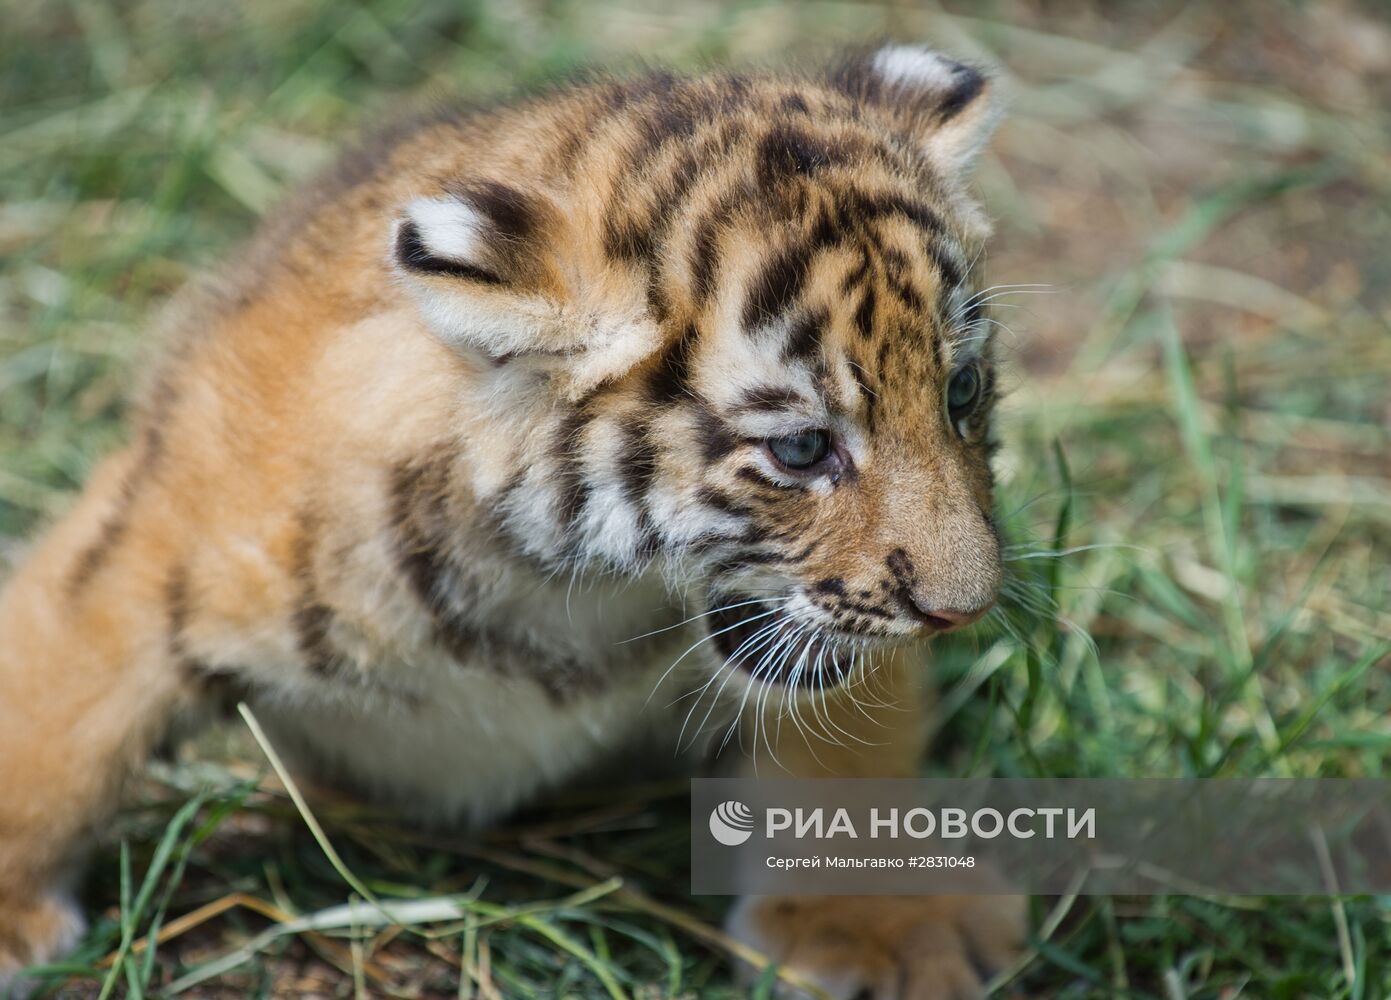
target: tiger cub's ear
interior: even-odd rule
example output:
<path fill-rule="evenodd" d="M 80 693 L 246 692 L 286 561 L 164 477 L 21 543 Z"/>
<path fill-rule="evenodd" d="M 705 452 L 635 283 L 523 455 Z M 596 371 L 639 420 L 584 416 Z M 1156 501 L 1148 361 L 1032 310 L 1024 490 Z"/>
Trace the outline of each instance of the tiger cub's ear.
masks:
<path fill-rule="evenodd" d="M 391 266 L 406 282 L 427 324 L 440 339 L 456 349 L 480 353 L 494 359 L 533 358 L 561 381 L 572 396 L 626 371 L 659 344 L 658 330 L 646 319 L 640 293 L 625 307 L 624 289 L 604 288 L 610 295 L 596 301 L 596 292 L 559 258 L 573 243 L 561 212 L 548 197 L 492 181 L 409 201 L 401 208 L 391 244 Z"/>
<path fill-rule="evenodd" d="M 407 280 L 429 324 L 452 346 L 471 347 L 495 356 L 561 348 L 560 344 L 546 344 L 553 323 L 550 318 L 564 292 L 556 286 L 544 242 L 555 214 L 550 202 L 502 184 L 486 183 L 436 196 L 415 198 L 402 207 L 392 242 L 393 265 Z"/>
<path fill-rule="evenodd" d="M 980 69 L 955 61 L 923 46 L 892 45 L 852 59 L 833 72 L 834 85 L 852 97 L 886 112 L 894 123 L 915 137 L 928 157 L 942 170 L 948 180 L 966 176 L 999 122 L 1002 111 L 995 82 Z"/>

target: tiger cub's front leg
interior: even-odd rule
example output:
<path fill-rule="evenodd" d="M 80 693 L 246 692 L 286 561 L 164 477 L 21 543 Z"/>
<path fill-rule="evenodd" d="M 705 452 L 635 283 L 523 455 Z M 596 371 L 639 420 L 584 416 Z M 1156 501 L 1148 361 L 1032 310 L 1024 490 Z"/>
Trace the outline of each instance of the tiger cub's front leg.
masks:
<path fill-rule="evenodd" d="M 1025 933 L 1026 902 L 1019 896 L 982 895 L 978 896 L 867 896 L 743 897 L 729 916 L 729 931 L 783 967 L 801 974 L 833 997 L 882 1000 L 968 1000 L 982 995 L 985 981 L 1009 963 L 1021 946 Z M 792 777 L 875 778 L 916 776 L 926 735 L 930 702 L 922 678 L 921 654 L 903 650 L 883 653 L 870 681 L 873 693 L 856 707 L 845 690 L 829 693 L 816 721 L 806 723 L 807 733 L 784 725 L 774 747 L 779 763 Z"/>

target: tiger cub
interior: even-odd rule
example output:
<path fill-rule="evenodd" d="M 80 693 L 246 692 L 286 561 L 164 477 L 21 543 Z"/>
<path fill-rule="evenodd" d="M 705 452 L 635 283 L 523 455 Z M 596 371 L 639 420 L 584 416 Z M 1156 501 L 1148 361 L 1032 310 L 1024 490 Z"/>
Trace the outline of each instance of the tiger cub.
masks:
<path fill-rule="evenodd" d="M 644 739 L 737 746 L 766 773 L 849 776 L 914 774 L 927 728 L 919 639 L 972 623 L 989 609 L 1002 579 L 989 464 L 994 365 L 976 263 L 988 224 L 966 190 L 967 171 L 998 118 L 993 84 L 981 72 L 916 46 L 852 56 L 826 72 L 602 80 L 502 109 L 421 120 L 348 159 L 268 227 L 226 277 L 185 302 L 126 448 L 101 464 L 75 508 L 50 530 L 0 597 L 0 978 L 63 952 L 83 926 L 70 894 L 76 857 L 152 744 L 214 697 L 244 698 L 292 765 L 430 823 L 483 823 Z M 729 917 L 735 935 L 838 997 L 927 998 L 974 995 L 1023 938 L 1020 900 L 991 898 L 744 900 Z M 869 678 L 877 698 L 855 696 Z"/>

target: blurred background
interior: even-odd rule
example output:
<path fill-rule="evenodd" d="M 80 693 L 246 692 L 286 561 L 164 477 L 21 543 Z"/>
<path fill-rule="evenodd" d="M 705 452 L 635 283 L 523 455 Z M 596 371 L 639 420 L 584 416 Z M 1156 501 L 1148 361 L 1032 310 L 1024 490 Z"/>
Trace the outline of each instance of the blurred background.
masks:
<path fill-rule="evenodd" d="M 934 663 L 943 701 L 930 773 L 1083 776 L 1386 775 L 1391 727 L 1391 11 L 1381 2 L 1236 2 L 680 3 L 661 11 L 609 0 L 539 3 L 316 0 L 0 0 L 0 567 L 41 521 L 64 508 L 97 457 L 123 437 L 121 418 L 158 306 L 194 274 L 216 263 L 356 129 L 438 95 L 496 98 L 590 67 L 770 65 L 812 62 L 847 44 L 882 38 L 924 42 L 1000 68 L 1013 110 L 979 171 L 979 192 L 996 223 L 988 280 L 1046 286 L 998 302 L 1011 391 L 1001 410 L 1003 506 L 1015 538 L 1011 614 L 942 650 Z M 424 838 L 341 803 L 320 813 L 342 862 L 330 863 L 254 747 L 235 740 L 152 768 L 84 888 L 96 922 L 81 952 L 47 981 L 63 995 L 629 997 L 733 997 L 717 899 L 687 899 L 685 787 L 652 786 L 559 802 L 483 839 Z M 1391 900 L 1170 898 L 1037 900 L 1031 951 L 999 995 L 1090 997 L 1375 997 L 1391 993 Z M 343 904 L 359 891 L 421 897 L 421 922 L 406 928 L 366 927 L 359 914 L 313 934 L 283 921 Z M 428 901 L 469 891 L 468 919 L 440 921 Z"/>

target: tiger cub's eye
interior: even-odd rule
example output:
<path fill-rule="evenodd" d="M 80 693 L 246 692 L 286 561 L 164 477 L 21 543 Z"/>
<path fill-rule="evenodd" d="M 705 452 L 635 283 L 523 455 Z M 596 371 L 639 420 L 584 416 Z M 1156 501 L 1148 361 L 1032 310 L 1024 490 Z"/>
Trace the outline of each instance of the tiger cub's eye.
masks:
<path fill-rule="evenodd" d="M 947 400 L 951 418 L 954 422 L 968 415 L 974 408 L 980 395 L 981 381 L 978 365 L 972 363 L 962 368 L 953 375 L 948 385 Z"/>
<path fill-rule="evenodd" d="M 767 439 L 766 444 L 773 457 L 780 463 L 790 469 L 803 470 L 812 467 L 826 458 L 830 451 L 830 435 L 826 430 L 816 429 L 782 437 Z"/>

